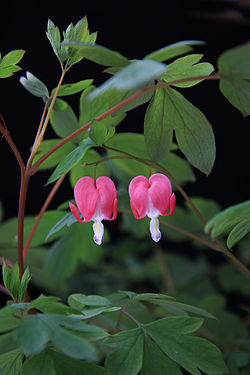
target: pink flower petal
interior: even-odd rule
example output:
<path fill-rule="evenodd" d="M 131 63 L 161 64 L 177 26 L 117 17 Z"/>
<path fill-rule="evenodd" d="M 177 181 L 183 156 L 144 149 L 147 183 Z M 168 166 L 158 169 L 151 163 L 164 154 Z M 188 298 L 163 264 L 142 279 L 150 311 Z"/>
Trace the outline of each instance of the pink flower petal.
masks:
<path fill-rule="evenodd" d="M 168 207 L 169 209 L 170 200 L 172 192 L 172 188 L 171 183 L 167 176 L 166 176 L 162 174 L 158 173 L 153 175 L 149 178 L 149 180 L 150 186 L 148 192 L 149 190 L 149 196 L 152 204 L 154 208 L 156 208 L 163 216 L 167 215 Z"/>
<path fill-rule="evenodd" d="M 176 198 L 174 192 L 171 196 L 170 203 L 170 208 L 169 213 L 168 213 L 164 216 L 168 216 L 172 215 L 173 212 L 175 208 L 176 202 Z"/>
<path fill-rule="evenodd" d="M 90 221 L 96 210 L 99 194 L 98 190 L 96 188 L 94 180 L 90 177 L 89 176 L 85 176 L 85 177 L 80 178 L 77 182 L 74 189 L 74 193 L 76 204 L 84 219 L 83 223 L 84 222 L 86 222 Z"/>
<path fill-rule="evenodd" d="M 141 219 L 145 217 L 148 206 L 148 192 L 149 184 L 148 179 L 144 176 L 136 176 L 136 177 L 132 179 L 129 185 L 129 189 L 130 203 L 132 211 L 136 219 Z"/>
<path fill-rule="evenodd" d="M 104 214 L 106 220 L 113 220 L 116 218 L 117 214 L 118 204 L 117 199 L 116 188 L 114 182 L 108 177 L 104 176 L 100 176 L 96 181 L 96 187 L 99 194 L 99 201 L 101 213 Z"/>
<path fill-rule="evenodd" d="M 84 222 L 84 220 L 82 220 L 77 209 L 75 205 L 70 202 L 69 205 L 71 211 L 74 216 L 77 220 L 77 221 L 82 222 Z"/>

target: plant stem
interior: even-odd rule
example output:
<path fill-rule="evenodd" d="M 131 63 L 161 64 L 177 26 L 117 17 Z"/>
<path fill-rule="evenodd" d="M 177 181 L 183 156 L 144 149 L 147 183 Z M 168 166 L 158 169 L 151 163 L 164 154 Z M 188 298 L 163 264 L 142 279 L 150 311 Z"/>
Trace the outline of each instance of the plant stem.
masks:
<path fill-rule="evenodd" d="M 19 164 L 21 170 L 24 170 L 25 168 L 25 166 L 22 158 L 15 144 L 10 136 L 8 131 L 6 127 L 5 128 L 1 122 L 0 123 L 0 130 L 2 134 L 11 148 Z"/>
<path fill-rule="evenodd" d="M 17 250 L 17 259 L 19 267 L 19 270 L 20 280 L 22 276 L 24 271 L 23 250 L 23 237 L 24 223 L 25 209 L 27 192 L 29 180 L 29 175 L 28 177 L 22 169 L 21 178 L 21 182 L 19 199 L 18 218 L 18 229 Z"/>
<path fill-rule="evenodd" d="M 124 314 L 126 314 L 130 319 L 134 321 L 135 324 L 139 327 L 143 326 L 142 325 L 135 317 L 126 310 L 122 310 Z"/>
<path fill-rule="evenodd" d="M 46 210 L 61 184 L 64 179 L 66 175 L 66 174 L 62 176 L 61 176 L 54 185 L 44 203 L 37 217 L 33 227 L 29 235 L 23 248 L 23 261 L 25 262 L 29 248 L 31 242 L 37 228 Z"/>

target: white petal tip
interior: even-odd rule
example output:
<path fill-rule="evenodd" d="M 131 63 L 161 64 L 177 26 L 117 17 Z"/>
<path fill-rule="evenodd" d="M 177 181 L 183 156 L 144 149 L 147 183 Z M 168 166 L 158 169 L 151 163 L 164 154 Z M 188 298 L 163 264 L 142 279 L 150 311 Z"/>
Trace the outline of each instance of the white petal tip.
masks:
<path fill-rule="evenodd" d="M 160 242 L 159 241 L 161 238 L 161 233 L 159 229 L 159 222 L 157 218 L 152 218 L 150 221 L 150 230 L 152 239 L 156 242 Z"/>
<path fill-rule="evenodd" d="M 93 236 L 94 241 L 97 245 L 101 245 L 103 241 L 104 228 L 103 224 L 99 221 L 95 221 L 93 225 L 94 237 Z"/>

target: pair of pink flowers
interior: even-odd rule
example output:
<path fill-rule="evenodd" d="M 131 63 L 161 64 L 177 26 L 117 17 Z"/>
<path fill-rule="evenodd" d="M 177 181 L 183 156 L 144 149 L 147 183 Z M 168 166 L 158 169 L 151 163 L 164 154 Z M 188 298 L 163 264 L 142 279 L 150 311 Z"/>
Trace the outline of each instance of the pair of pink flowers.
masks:
<path fill-rule="evenodd" d="M 101 176 L 95 182 L 90 176 L 86 176 L 79 179 L 76 184 L 74 190 L 74 194 L 77 207 L 70 202 L 70 208 L 76 219 L 80 222 L 85 222 L 94 221 L 93 227 L 95 244 L 102 244 L 104 231 L 102 220 L 115 220 L 117 216 L 118 206 L 117 195 L 115 186 L 113 182 L 109 177 Z M 152 175 L 149 179 L 144 176 L 137 176 L 130 181 L 129 188 L 130 204 L 133 213 L 136 219 L 144 219 L 146 216 L 150 218 L 150 230 L 152 239 L 157 243 L 161 237 L 158 216 L 168 216 L 172 214 L 175 208 L 176 200 L 174 193 L 172 195 L 172 188 L 170 180 L 163 174 L 158 173 Z M 80 217 L 79 210 L 83 218 Z"/>

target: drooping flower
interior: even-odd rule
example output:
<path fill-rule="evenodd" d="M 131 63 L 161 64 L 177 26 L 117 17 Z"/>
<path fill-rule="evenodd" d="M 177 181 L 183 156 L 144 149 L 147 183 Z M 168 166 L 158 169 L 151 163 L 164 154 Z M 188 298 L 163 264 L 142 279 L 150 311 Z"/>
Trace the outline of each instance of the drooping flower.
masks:
<path fill-rule="evenodd" d="M 75 217 L 80 222 L 85 222 L 94 221 L 93 227 L 94 235 L 94 242 L 99 245 L 103 242 L 104 227 L 101 220 L 115 220 L 117 215 L 118 205 L 116 190 L 115 184 L 113 182 L 109 177 L 101 176 L 95 182 L 90 176 L 86 176 L 79 179 L 76 184 L 74 190 L 74 195 L 77 207 L 73 204 L 69 203 L 71 211 Z M 81 219 L 78 208 L 83 218 Z"/>
<path fill-rule="evenodd" d="M 172 214 L 175 208 L 176 200 L 174 193 L 172 195 L 172 188 L 171 183 L 167 176 L 160 173 L 157 173 L 152 175 L 149 179 L 144 176 L 139 175 L 132 179 L 129 185 L 129 192 L 131 209 L 136 219 L 144 219 L 146 216 L 150 218 L 150 230 L 152 239 L 157 243 L 161 237 L 161 233 L 159 229 L 159 222 L 158 218 L 160 215 L 164 216 L 168 216 Z"/>

